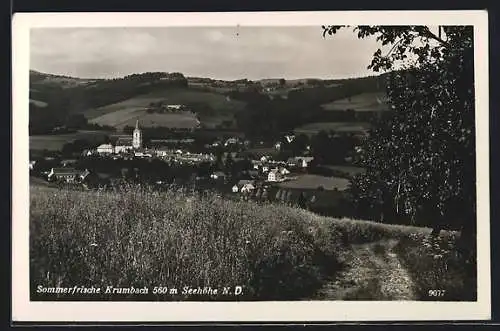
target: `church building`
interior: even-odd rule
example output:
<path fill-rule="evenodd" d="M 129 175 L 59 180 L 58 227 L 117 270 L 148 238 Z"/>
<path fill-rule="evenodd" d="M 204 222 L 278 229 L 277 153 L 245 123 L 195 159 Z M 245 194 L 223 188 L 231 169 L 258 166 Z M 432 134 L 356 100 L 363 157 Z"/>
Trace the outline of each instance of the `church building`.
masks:
<path fill-rule="evenodd" d="M 135 128 L 133 132 L 133 134 L 132 145 L 134 149 L 138 149 L 142 148 L 142 143 L 143 145 L 142 138 L 142 132 L 139 127 L 139 123 L 137 119 Z"/>

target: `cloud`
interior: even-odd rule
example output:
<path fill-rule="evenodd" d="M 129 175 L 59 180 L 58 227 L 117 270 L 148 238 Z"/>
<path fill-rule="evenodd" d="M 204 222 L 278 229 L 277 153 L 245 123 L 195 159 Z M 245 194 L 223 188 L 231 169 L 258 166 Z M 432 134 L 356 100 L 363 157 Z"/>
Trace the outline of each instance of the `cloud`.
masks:
<path fill-rule="evenodd" d="M 31 35 L 31 68 L 46 72 L 84 77 L 115 77 L 133 73 L 149 71 L 180 71 L 187 75 L 206 76 L 225 79 L 279 77 L 293 78 L 304 77 L 349 77 L 369 74 L 366 67 L 378 45 L 374 40 L 358 40 L 354 33 L 347 31 L 326 39 L 322 37 L 321 27 L 212 27 L 208 28 L 188 27 L 171 27 L 169 28 L 67 28 L 33 29 Z"/>

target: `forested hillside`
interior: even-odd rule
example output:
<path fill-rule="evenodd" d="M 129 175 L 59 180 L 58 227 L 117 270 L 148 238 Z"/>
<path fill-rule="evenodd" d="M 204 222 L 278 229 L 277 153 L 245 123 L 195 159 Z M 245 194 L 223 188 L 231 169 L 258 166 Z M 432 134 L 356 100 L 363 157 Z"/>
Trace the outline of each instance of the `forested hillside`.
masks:
<path fill-rule="evenodd" d="M 155 102 L 188 105 L 201 121 L 203 126 L 212 127 L 217 126 L 240 130 L 249 136 L 269 136 L 284 131 L 289 131 L 307 123 L 336 120 L 343 115 L 325 111 L 322 105 L 365 93 L 384 93 L 384 76 L 377 76 L 340 80 L 279 80 L 275 83 L 264 80 L 253 82 L 247 80 L 231 81 L 202 80 L 204 87 L 189 85 L 186 77 L 180 73 L 151 72 L 126 76 L 122 78 L 108 79 L 84 79 L 46 74 L 30 71 L 30 134 L 40 134 L 53 133 L 55 128 L 72 129 L 90 128 L 95 129 L 104 126 L 121 129 L 126 119 L 121 120 L 119 111 L 129 112 L 126 108 L 134 107 L 130 111 L 147 111 Z M 105 121 L 93 120 L 105 115 L 113 117 L 113 121 Z M 116 116 L 107 114 L 116 111 Z M 210 90 L 210 86 L 218 87 Z"/>

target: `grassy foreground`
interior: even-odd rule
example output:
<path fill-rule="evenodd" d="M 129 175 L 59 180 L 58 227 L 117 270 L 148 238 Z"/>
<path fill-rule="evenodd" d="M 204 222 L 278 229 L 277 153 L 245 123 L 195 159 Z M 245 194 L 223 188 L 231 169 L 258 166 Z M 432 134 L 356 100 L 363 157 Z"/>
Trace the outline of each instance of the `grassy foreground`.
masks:
<path fill-rule="evenodd" d="M 51 287 L 72 287 L 76 286 L 149 288 L 149 294 L 77 295 L 78 299 L 107 300 L 288 300 L 309 298 L 344 268 L 343 257 L 354 245 L 387 240 L 409 241 L 397 250 L 410 273 L 424 267 L 435 276 L 433 286 L 464 286 L 453 278 L 462 276 L 452 268 L 460 268 L 459 264 L 451 264 L 451 269 L 434 269 L 435 264 L 425 264 L 425 256 L 415 256 L 430 229 L 321 217 L 293 207 L 260 205 L 254 202 L 243 201 L 239 202 L 225 200 L 216 196 L 196 197 L 176 192 L 163 193 L 131 188 L 118 192 L 93 192 L 62 190 L 32 185 L 30 200 L 30 271 L 32 300 L 73 300 L 76 295 L 36 293 L 38 286 Z M 241 296 L 226 296 L 205 294 L 185 296 L 182 291 L 183 286 L 216 288 L 242 286 Z M 151 293 L 154 287 L 178 288 L 178 293 Z M 419 292 L 425 297 L 428 284 L 415 282 L 420 288 Z M 447 274 L 442 285 L 438 273 Z"/>

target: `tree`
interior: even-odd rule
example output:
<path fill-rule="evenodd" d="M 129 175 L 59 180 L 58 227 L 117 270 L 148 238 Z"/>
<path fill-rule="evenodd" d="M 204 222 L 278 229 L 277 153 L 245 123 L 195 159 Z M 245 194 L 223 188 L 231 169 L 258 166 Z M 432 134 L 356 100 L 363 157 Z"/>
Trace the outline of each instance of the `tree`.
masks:
<path fill-rule="evenodd" d="M 387 81 L 388 100 L 396 112 L 392 119 L 378 122 L 363 147 L 361 162 L 367 169 L 366 175 L 357 177 L 354 181 L 357 203 L 369 199 L 384 207 L 379 210 L 392 209 L 396 215 L 405 215 L 414 221 L 420 214 L 432 218 L 433 234 L 438 235 L 442 227 L 461 228 L 463 237 L 475 236 L 476 219 L 475 212 L 474 65 L 473 32 L 472 26 L 438 26 L 436 32 L 425 26 L 356 26 L 355 30 L 360 38 L 372 36 L 390 49 L 384 56 L 380 48 L 375 52 L 371 63 L 368 67 L 376 71 L 390 71 Z M 323 36 L 335 34 L 343 26 L 324 26 Z"/>

